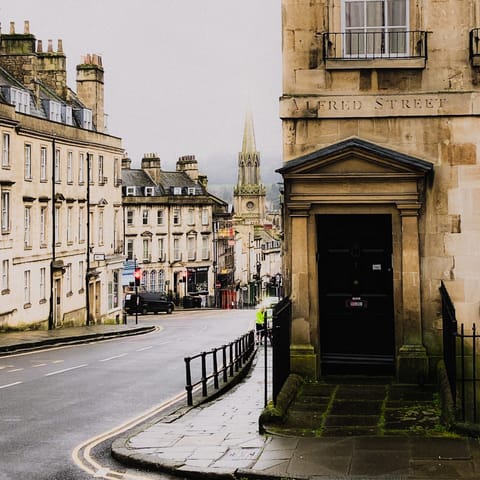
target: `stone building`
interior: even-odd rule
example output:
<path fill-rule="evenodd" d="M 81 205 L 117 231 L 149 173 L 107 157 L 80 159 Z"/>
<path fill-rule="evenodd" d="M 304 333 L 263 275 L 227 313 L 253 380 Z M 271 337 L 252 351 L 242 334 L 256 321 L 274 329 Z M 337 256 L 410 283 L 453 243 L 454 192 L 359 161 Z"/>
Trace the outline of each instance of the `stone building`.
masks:
<path fill-rule="evenodd" d="M 214 225 L 217 221 L 217 217 L 224 219 L 228 211 L 228 204 L 207 192 L 207 178 L 199 174 L 197 161 L 194 155 L 181 156 L 176 164 L 176 172 L 162 170 L 160 157 L 152 152 L 143 157 L 140 169 L 132 169 L 130 159 L 123 158 L 122 170 L 125 247 L 127 262 L 133 262 L 142 272 L 141 289 L 168 293 L 179 300 L 186 296 L 202 296 L 204 305 L 206 301 L 213 302 L 216 270 L 214 268 Z M 125 285 L 128 289 L 131 278 L 126 277 Z"/>
<path fill-rule="evenodd" d="M 265 293 L 264 283 L 279 272 L 281 259 L 278 230 L 271 220 L 267 218 L 267 213 L 271 218 L 275 218 L 275 212 L 267 212 L 266 195 L 266 188 L 261 179 L 261 172 L 260 151 L 257 152 L 252 114 L 248 110 L 245 119 L 242 148 L 238 155 L 237 183 L 234 188 L 233 197 L 234 214 L 233 219 L 233 225 L 236 235 L 235 260 L 235 282 L 239 287 L 236 301 L 240 304 L 255 305 Z"/>
<path fill-rule="evenodd" d="M 283 0 L 283 94 L 279 103 L 283 129 L 284 164 L 280 170 L 285 182 L 285 266 L 287 289 L 294 303 L 291 352 L 292 370 L 314 379 L 330 372 L 361 373 L 394 373 L 401 381 L 414 381 L 432 377 L 442 352 L 442 331 L 439 288 L 443 280 L 454 302 L 459 322 L 469 327 L 480 318 L 480 215 L 477 207 L 480 196 L 480 101 L 479 38 L 480 4 L 474 1 L 428 0 L 422 2 L 357 0 Z"/>
<path fill-rule="evenodd" d="M 1 285 L 0 294 L 0 328 L 17 327 L 51 328 L 119 319 L 122 305 L 120 282 L 123 259 L 120 169 L 123 152 L 120 139 L 106 133 L 103 104 L 104 74 L 100 56 L 87 55 L 82 64 L 77 66 L 77 93 L 67 87 L 66 59 L 60 39 L 56 52 L 50 40 L 45 52 L 41 40 L 37 40 L 29 31 L 29 23 L 25 22 L 24 33 L 16 33 L 14 24 L 10 24 L 10 33 L 0 33 L 0 141 L 1 145 L 0 186 L 1 219 L 0 248 Z"/>

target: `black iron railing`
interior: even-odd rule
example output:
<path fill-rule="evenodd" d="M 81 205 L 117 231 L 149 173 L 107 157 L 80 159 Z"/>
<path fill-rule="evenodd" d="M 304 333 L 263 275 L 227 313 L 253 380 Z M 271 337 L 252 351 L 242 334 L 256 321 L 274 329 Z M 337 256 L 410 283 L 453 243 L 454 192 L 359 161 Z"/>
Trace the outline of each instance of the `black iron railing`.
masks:
<path fill-rule="evenodd" d="M 480 380 L 478 376 L 477 355 L 479 348 L 480 335 L 477 331 L 475 322 L 472 326 L 470 334 L 465 333 L 464 323 L 460 327 L 460 334 L 458 330 L 454 305 L 447 291 L 442 281 L 440 289 L 442 304 L 443 342 L 444 360 L 453 400 L 461 421 L 478 422 L 478 401 L 480 385 Z M 459 343 L 460 352 L 456 351 Z"/>
<path fill-rule="evenodd" d="M 454 305 L 443 282 L 441 282 L 440 290 L 442 310 L 443 347 L 443 356 L 448 378 L 453 401 L 456 402 L 456 384 L 457 380 L 456 369 L 456 345 L 458 330 Z"/>
<path fill-rule="evenodd" d="M 253 330 L 230 343 L 206 352 L 205 351 L 191 357 L 184 357 L 186 369 L 186 381 L 187 403 L 189 406 L 193 405 L 193 391 L 196 387 L 201 386 L 202 397 L 208 396 L 208 387 L 213 384 L 213 388 L 218 390 L 222 381 L 225 385 L 230 378 L 234 377 L 250 359 L 255 349 L 255 335 Z M 192 362 L 199 359 L 199 363 L 192 364 Z M 194 377 L 199 379 L 193 382 Z M 218 357 L 220 354 L 220 362 Z"/>
<path fill-rule="evenodd" d="M 289 297 L 286 297 L 274 307 L 272 317 L 272 397 L 275 405 L 280 391 L 290 373 L 290 345 L 291 331 L 292 309 L 292 303 Z"/>
<path fill-rule="evenodd" d="M 470 31 L 469 40 L 469 48 L 470 60 L 472 64 L 476 66 L 480 65 L 480 28 L 475 28 Z"/>
<path fill-rule="evenodd" d="M 374 31 L 370 32 L 366 31 L 327 32 L 322 34 L 323 40 L 323 60 L 341 60 L 404 59 L 420 58 L 427 59 L 427 31 L 401 31 L 397 29 L 385 29 L 380 31 Z"/>

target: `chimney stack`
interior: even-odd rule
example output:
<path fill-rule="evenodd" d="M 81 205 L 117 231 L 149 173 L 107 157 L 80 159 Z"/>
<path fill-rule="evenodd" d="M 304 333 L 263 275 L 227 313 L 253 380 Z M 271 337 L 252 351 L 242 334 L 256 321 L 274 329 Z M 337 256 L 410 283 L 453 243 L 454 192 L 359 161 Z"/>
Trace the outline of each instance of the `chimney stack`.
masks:
<path fill-rule="evenodd" d="M 102 66 L 102 60 L 100 56 L 95 54 L 91 55 L 85 55 L 81 64 L 76 66 L 77 76 L 76 82 L 77 84 L 77 94 L 80 100 L 84 103 L 86 107 L 92 110 L 93 121 L 97 131 L 101 132 L 105 131 L 104 93 L 104 70 Z"/>
<path fill-rule="evenodd" d="M 157 153 L 145 153 L 142 159 L 141 163 L 141 167 L 145 172 L 149 174 L 152 179 L 157 185 L 160 183 L 161 163 L 160 158 Z"/>

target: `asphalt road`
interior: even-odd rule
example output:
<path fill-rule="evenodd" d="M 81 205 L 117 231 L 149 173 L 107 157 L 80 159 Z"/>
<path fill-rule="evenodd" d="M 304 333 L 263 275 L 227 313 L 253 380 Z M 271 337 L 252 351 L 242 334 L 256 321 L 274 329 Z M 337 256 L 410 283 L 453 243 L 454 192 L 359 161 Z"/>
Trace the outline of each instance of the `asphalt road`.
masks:
<path fill-rule="evenodd" d="M 138 416 L 184 391 L 185 381 L 185 368 L 184 357 L 217 347 L 236 339 L 254 326 L 254 312 L 250 310 L 238 310 L 222 311 L 202 310 L 196 311 L 176 311 L 172 315 L 140 316 L 139 323 L 143 325 L 155 325 L 160 328 L 153 333 L 82 345 L 64 347 L 8 356 L 0 358 L 0 480 L 64 480 L 93 478 L 75 466 L 72 457 L 72 450 L 83 442 L 116 427 Z"/>

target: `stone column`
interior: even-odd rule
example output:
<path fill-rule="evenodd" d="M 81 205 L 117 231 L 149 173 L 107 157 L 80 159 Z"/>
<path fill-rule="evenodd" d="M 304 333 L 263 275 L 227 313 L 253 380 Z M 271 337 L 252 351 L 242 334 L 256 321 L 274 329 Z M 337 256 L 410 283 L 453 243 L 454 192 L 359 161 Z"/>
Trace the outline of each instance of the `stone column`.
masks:
<path fill-rule="evenodd" d="M 403 315 L 401 319 L 402 323 L 402 338 L 397 342 L 400 346 L 397 358 L 397 373 L 399 381 L 409 383 L 421 383 L 426 380 L 428 372 L 428 359 L 422 338 L 421 295 L 421 286 L 419 244 L 418 221 L 419 210 L 421 205 L 417 203 L 397 205 L 401 216 L 401 224 L 402 292 Z"/>
<path fill-rule="evenodd" d="M 291 372 L 296 373 L 309 380 L 316 380 L 317 355 L 311 342 L 310 333 L 310 301 L 308 261 L 309 255 L 308 224 L 310 204 L 291 204 L 287 205 L 291 222 L 291 276 L 292 324 L 290 354 Z"/>

